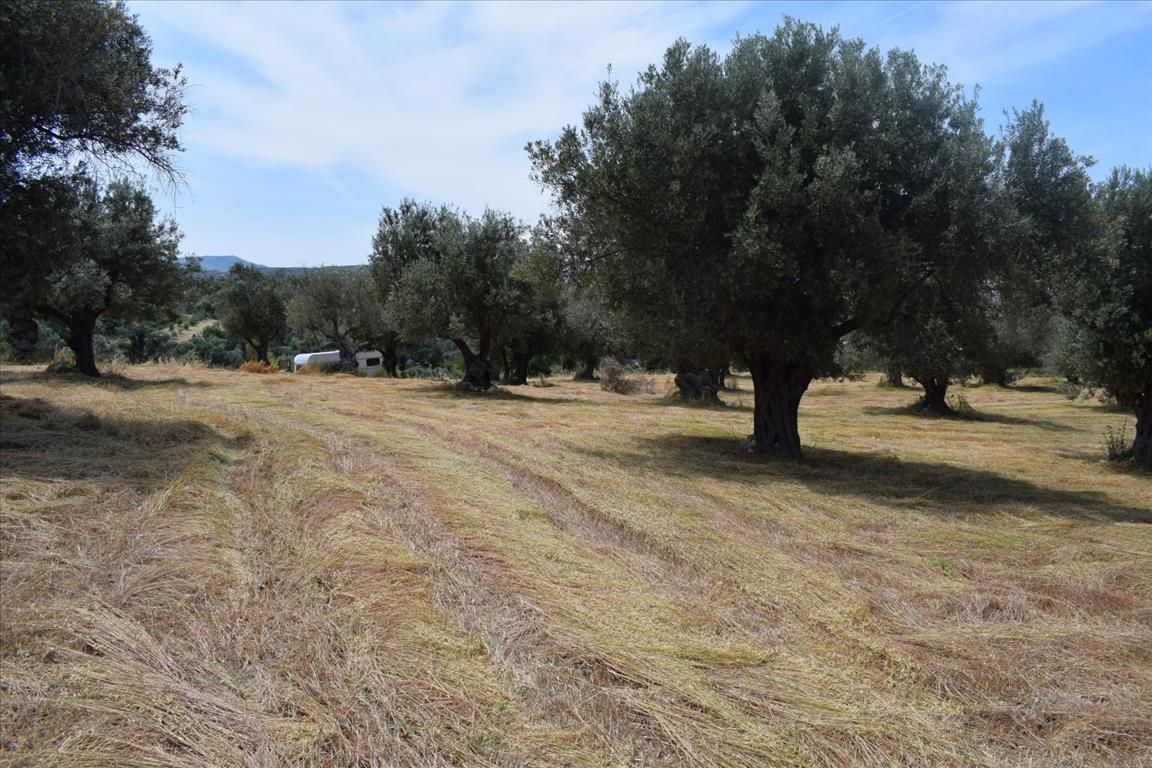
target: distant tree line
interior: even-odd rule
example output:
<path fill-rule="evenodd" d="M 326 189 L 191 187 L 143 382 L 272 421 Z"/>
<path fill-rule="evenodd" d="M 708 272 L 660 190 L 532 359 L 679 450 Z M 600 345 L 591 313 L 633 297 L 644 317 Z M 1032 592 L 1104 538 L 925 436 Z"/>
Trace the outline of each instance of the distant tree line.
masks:
<path fill-rule="evenodd" d="M 798 407 L 812 379 L 874 368 L 899 385 L 907 376 L 923 390 L 920 407 L 931 414 L 951 414 L 950 385 L 970 377 L 1005 386 L 1016 368 L 1043 366 L 1106 391 L 1137 416 L 1131 457 L 1152 464 L 1152 173 L 1117 167 L 1103 183 L 1092 184 L 1086 159 L 1053 134 L 1038 102 L 1014 114 L 995 136 L 985 130 L 975 97 L 948 81 L 944 67 L 922 65 L 910 51 L 882 52 L 811 24 L 788 20 L 772 34 L 738 38 L 726 55 L 678 40 L 627 89 L 606 81 L 579 124 L 527 147 L 534 179 L 553 195 L 554 213 L 531 226 L 493 209 L 474 217 L 447 205 L 406 200 L 382 209 L 366 266 L 274 275 L 239 264 L 218 279 L 178 260 L 179 230 L 158 216 L 139 174 L 144 167 L 168 183 L 179 183 L 177 134 L 187 110 L 181 70 L 153 67 L 149 40 L 122 2 L 27 0 L 0 8 L 0 263 L 6 355 L 28 360 L 52 338 L 69 347 L 79 372 L 98 376 L 97 358 L 112 353 L 130 361 L 174 357 L 233 367 L 248 358 L 287 365 L 298 350 L 338 349 L 343 367 L 353 368 L 359 350 L 380 350 L 391 376 L 454 371 L 464 388 L 481 392 L 562 367 L 590 380 L 607 353 L 671 371 L 683 399 L 715 399 L 734 365 L 749 373 L 755 394 L 749 450 L 802 455 Z"/>

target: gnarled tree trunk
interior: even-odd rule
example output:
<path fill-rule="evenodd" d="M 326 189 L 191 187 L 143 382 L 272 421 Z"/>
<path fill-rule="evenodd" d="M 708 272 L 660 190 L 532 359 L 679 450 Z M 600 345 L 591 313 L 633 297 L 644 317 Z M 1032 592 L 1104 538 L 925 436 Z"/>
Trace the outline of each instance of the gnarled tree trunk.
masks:
<path fill-rule="evenodd" d="M 356 356 L 356 350 L 341 336 L 331 336 L 330 341 L 336 346 L 340 356 L 340 368 L 344 370 L 356 370 L 358 366 Z"/>
<path fill-rule="evenodd" d="M 947 404 L 946 397 L 949 383 L 947 378 L 925 376 L 917 379 L 923 388 L 925 393 L 920 402 L 920 408 L 924 411 L 940 415 L 952 415 L 955 411 Z"/>
<path fill-rule="evenodd" d="M 97 316 L 87 312 L 83 312 L 70 316 L 68 324 L 68 335 L 65 341 L 74 354 L 76 362 L 76 369 L 81 373 L 87 376 L 96 377 L 100 375 L 95 363 L 94 346 L 94 332 Z"/>
<path fill-rule="evenodd" d="M 599 356 L 594 354 L 589 354 L 583 357 L 583 368 L 576 373 L 574 378 L 576 380 L 596 381 L 595 371 L 599 361 Z"/>
<path fill-rule="evenodd" d="M 509 383 L 515 385 L 522 385 L 527 384 L 529 364 L 532 356 L 526 352 L 514 351 L 511 357 L 512 368 Z"/>
<path fill-rule="evenodd" d="M 254 346 L 254 348 L 258 361 L 265 364 L 270 364 L 269 351 L 270 343 L 268 339 L 262 339 L 257 339 L 257 342 Z"/>
<path fill-rule="evenodd" d="M 454 338 L 453 342 L 461 352 L 464 360 L 464 375 L 460 384 L 462 388 L 477 391 L 486 392 L 494 387 L 493 381 L 498 376 L 498 372 L 488 356 L 486 346 L 482 342 L 480 354 L 474 353 L 464 339 Z"/>
<path fill-rule="evenodd" d="M 798 409 L 801 400 L 812 379 L 812 369 L 808 364 L 773 360 L 764 356 L 748 361 L 754 389 L 754 431 L 745 444 L 750 451 L 764 452 L 779 450 L 789 457 L 801 458 L 802 453 L 798 425 Z"/>
<path fill-rule="evenodd" d="M 999 363 L 987 363 L 982 367 L 981 374 L 981 378 L 984 383 L 998 386 L 1007 387 L 1010 382 L 1007 368 Z"/>
<path fill-rule="evenodd" d="M 712 384 L 718 391 L 727 389 L 726 379 L 730 372 L 730 367 L 727 363 L 722 366 L 710 368 L 708 371 Z"/>
<path fill-rule="evenodd" d="M 390 378 L 398 378 L 399 348 L 399 335 L 393 332 L 390 332 L 385 335 L 382 352 L 382 366 Z"/>
<path fill-rule="evenodd" d="M 898 367 L 890 366 L 885 373 L 888 385 L 895 387 L 905 387 L 902 372 Z"/>

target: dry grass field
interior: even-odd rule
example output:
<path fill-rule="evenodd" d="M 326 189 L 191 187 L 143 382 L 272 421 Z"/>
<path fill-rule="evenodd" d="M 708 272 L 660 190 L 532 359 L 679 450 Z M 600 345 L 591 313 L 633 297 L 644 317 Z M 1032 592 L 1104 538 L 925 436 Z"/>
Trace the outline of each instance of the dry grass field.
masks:
<path fill-rule="evenodd" d="M 726 408 L 683 408 L 657 395 L 617 396 L 585 383 L 513 388 L 498 396 L 464 396 L 433 382 L 241 373 L 149 365 L 95 383 L 11 366 L 2 369 L 0 759 L 4 765 L 103 766 L 1146 766 L 1152 763 L 1152 478 L 1103 463 L 1103 431 L 1127 418 L 1092 402 L 1069 402 L 1049 383 L 963 390 L 979 418 L 940 421 L 902 411 L 916 393 L 861 383 L 817 382 L 801 406 L 805 463 L 745 455 L 738 444 L 751 425 L 747 379 Z"/>

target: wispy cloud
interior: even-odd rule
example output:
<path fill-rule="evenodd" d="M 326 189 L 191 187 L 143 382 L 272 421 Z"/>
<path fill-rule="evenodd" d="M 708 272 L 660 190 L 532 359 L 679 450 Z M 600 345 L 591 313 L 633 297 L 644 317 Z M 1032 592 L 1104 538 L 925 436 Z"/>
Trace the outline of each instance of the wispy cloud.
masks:
<path fill-rule="evenodd" d="M 1129 2 L 1081 2 L 1063 0 L 1055 2 L 988 2 L 919 3 L 874 26 L 864 37 L 883 48 L 897 47 L 916 50 L 922 60 L 947 65 L 953 78 L 969 85 L 984 84 L 1019 75 L 1022 71 L 1038 68 L 1083 49 L 1090 48 L 1141 25 L 1148 25 L 1152 15 L 1152 3 Z M 884 23 L 902 17 L 900 25 Z"/>
<path fill-rule="evenodd" d="M 731 35 L 723 26 L 743 9 L 739 4 L 680 5 L 663 3 L 418 5 L 248 4 L 167 3 L 146 7 L 148 20 L 178 27 L 199 45 L 214 49 L 231 65 L 189 68 L 197 114 L 188 127 L 191 148 L 313 170 L 347 166 L 373 172 L 388 186 L 417 197 L 451 201 L 474 211 L 491 204 L 529 217 L 542 208 L 541 196 L 528 179 L 528 162 L 522 147 L 528 139 L 554 135 L 559 127 L 578 118 L 610 64 L 628 77 L 658 57 L 667 44 L 680 35 L 709 40 L 719 28 L 724 41 Z"/>
<path fill-rule="evenodd" d="M 453 203 L 475 213 L 490 205 L 530 220 L 547 207 L 545 198 L 530 180 L 525 142 L 555 135 L 563 125 L 578 121 L 611 63 L 614 76 L 628 83 L 680 36 L 724 50 L 735 33 L 770 32 L 785 13 L 831 25 L 880 47 L 914 49 L 923 60 L 948 65 L 954 81 L 997 86 L 1008 104 L 1025 105 L 1034 97 L 1052 101 L 1038 73 L 1076 52 L 1101 50 L 1109 41 L 1152 23 L 1152 4 L 1052 2 L 938 3 L 682 3 L 662 2 L 418 4 L 384 3 L 274 3 L 140 2 L 132 5 L 163 51 L 161 61 L 184 60 L 191 81 L 194 110 L 185 135 L 194 202 L 181 212 L 191 248 L 219 252 L 222 243 L 275 243 L 284 264 L 317 258 L 292 244 L 333 242 L 355 251 L 322 257 L 335 261 L 362 260 L 378 208 L 406 196 Z M 319 187 L 306 204 L 304 194 L 264 212 L 245 200 L 244 213 L 214 210 L 205 198 L 227 185 L 244 186 L 253 200 L 264 197 L 260 183 Z M 1109 114 L 1083 130 L 1103 146 Z M 197 179 L 210 157 L 215 191 Z M 1128 124 L 1139 123 L 1139 105 L 1128 104 Z M 315 200 L 328 196 L 329 210 L 314 211 Z"/>

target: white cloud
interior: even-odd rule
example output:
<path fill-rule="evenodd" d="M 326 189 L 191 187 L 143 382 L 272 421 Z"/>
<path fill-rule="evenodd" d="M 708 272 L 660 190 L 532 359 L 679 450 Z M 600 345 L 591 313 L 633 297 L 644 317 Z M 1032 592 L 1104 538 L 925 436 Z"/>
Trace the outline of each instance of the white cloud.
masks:
<path fill-rule="evenodd" d="M 679 35 L 702 41 L 743 9 L 740 4 L 595 3 L 583 4 L 513 3 L 394 5 L 165 3 L 138 7 L 145 25 L 173 26 L 231 62 L 244 62 L 247 74 L 215 64 L 188 67 L 196 113 L 188 123 L 188 148 L 312 170 L 347 167 L 371 171 L 388 187 L 419 198 L 453 202 L 474 212 L 489 204 L 531 219 L 544 208 L 544 199 L 529 178 L 525 140 L 553 136 L 562 125 L 578 120 L 610 63 L 624 81 L 660 56 L 666 46 Z M 721 44 L 731 35 L 724 29 Z"/>

